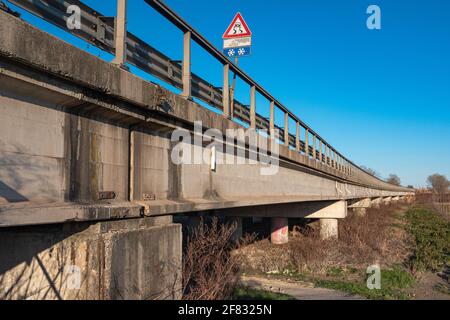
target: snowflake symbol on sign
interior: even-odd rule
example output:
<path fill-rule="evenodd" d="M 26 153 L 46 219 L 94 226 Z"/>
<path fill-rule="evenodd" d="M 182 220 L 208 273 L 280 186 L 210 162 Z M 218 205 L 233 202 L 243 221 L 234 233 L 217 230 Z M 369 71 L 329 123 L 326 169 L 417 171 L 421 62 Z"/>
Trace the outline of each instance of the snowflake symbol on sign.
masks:
<path fill-rule="evenodd" d="M 240 55 L 241 56 L 245 54 L 246 50 L 242 48 L 238 50 L 238 55 Z"/>
<path fill-rule="evenodd" d="M 235 55 L 235 50 L 234 49 L 230 49 L 228 52 L 228 54 L 230 57 Z"/>

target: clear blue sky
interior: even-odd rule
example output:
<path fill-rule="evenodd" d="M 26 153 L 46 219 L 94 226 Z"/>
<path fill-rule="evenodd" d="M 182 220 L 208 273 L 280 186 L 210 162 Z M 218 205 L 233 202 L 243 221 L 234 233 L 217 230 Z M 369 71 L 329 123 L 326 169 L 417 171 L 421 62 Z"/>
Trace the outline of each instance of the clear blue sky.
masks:
<path fill-rule="evenodd" d="M 398 173 L 404 185 L 423 186 L 428 175 L 436 172 L 450 176 L 450 1 L 442 0 L 379 1 L 295 0 L 266 1 L 256 0 L 166 0 L 170 6 L 219 48 L 223 45 L 221 37 L 237 10 L 242 13 L 254 35 L 253 56 L 240 60 L 240 66 L 256 80 L 345 155 L 357 164 L 373 168 L 384 177 L 391 173 Z M 141 0 L 130 0 L 128 29 L 175 60 L 182 59 L 182 34 L 167 22 Z M 193 71 L 220 87 L 222 79 L 221 66 L 195 46 L 193 47 Z M 44 29 L 106 59 L 110 57 L 59 30 L 28 15 L 23 17 Z M 366 28 L 366 9 L 371 4 L 379 5 L 382 11 L 382 30 L 371 31 Z M 115 1 L 83 1 L 106 15 L 115 15 Z M 238 82 L 238 99 L 249 102 L 247 86 Z M 268 103 L 259 96 L 257 103 L 258 112 L 268 115 Z M 277 123 L 282 124 L 281 114 L 277 114 Z M 152 77 L 139 73 L 154 82 Z"/>

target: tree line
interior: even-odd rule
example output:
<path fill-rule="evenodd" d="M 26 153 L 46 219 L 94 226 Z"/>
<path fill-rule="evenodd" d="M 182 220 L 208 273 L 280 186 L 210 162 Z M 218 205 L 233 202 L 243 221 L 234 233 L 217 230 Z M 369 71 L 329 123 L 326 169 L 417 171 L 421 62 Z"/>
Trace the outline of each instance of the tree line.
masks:
<path fill-rule="evenodd" d="M 427 179 L 427 184 L 429 189 L 435 193 L 442 194 L 450 192 L 449 187 L 450 189 L 450 182 L 445 175 L 440 174 L 436 174 L 430 175 Z M 401 180 L 399 176 L 395 174 L 390 174 L 386 179 L 382 179 L 381 175 L 376 171 L 370 168 L 363 166 L 360 167 L 368 173 L 389 183 L 397 186 L 401 186 Z M 408 188 L 415 188 L 411 185 L 408 185 Z"/>

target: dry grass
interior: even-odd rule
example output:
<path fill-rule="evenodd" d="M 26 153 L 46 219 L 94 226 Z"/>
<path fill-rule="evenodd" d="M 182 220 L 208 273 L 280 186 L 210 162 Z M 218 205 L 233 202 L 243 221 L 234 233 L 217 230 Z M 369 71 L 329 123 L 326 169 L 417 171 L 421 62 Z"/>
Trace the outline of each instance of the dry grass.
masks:
<path fill-rule="evenodd" d="M 253 241 L 252 236 L 242 240 L 239 244 L 233 241 L 233 234 L 236 229 L 236 224 L 220 224 L 217 219 L 213 219 L 211 223 L 207 224 L 202 221 L 198 227 L 193 229 L 187 243 L 183 258 L 183 300 L 222 300 L 231 298 L 234 290 L 237 285 L 240 267 L 242 263 L 243 257 L 240 253 L 233 253 L 234 250 Z"/>
<path fill-rule="evenodd" d="M 244 268 L 264 272 L 281 272 L 288 270 L 320 274 L 324 274 L 333 268 L 349 269 L 347 268 L 362 269 L 376 263 L 382 266 L 388 266 L 405 261 L 411 253 L 410 241 L 406 232 L 402 226 L 404 222 L 396 216 L 397 206 L 368 209 L 366 216 L 362 217 L 352 214 L 348 218 L 339 221 L 339 240 L 322 241 L 319 236 L 318 228 L 314 226 L 305 227 L 299 231 L 294 232 L 288 244 L 281 246 L 272 245 L 267 239 L 241 249 L 245 255 Z"/>

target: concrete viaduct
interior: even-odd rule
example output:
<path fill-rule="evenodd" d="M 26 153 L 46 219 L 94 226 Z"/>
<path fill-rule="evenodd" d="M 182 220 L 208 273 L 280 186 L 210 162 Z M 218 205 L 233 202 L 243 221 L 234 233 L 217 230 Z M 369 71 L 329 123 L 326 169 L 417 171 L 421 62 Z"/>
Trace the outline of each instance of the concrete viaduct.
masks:
<path fill-rule="evenodd" d="M 323 139 L 248 78 L 251 85 L 251 104 L 248 109 L 237 102 L 230 103 L 227 71 L 232 70 L 242 77 L 247 77 L 239 68 L 224 61 L 224 85 L 221 92 L 221 113 L 203 107 L 190 98 L 198 93 L 187 62 L 182 64 L 178 76 L 183 90 L 180 95 L 138 77 L 123 67 L 127 54 L 120 57 L 120 38 L 126 45 L 120 10 L 118 14 L 115 42 L 118 54 L 114 63 L 106 62 L 36 28 L 3 8 L 0 12 L 0 299 L 160 299 L 180 297 L 181 276 L 182 228 L 171 219 L 176 214 L 194 215 L 199 212 L 231 217 L 239 222 L 242 217 L 272 217 L 272 241 L 279 243 L 287 242 L 287 223 L 289 218 L 319 219 L 323 239 L 338 237 L 338 219 L 345 219 L 350 209 L 362 215 L 367 207 L 395 201 L 411 201 L 414 190 L 391 185 L 365 172 L 345 158 Z M 235 119 L 245 119 L 251 129 L 275 129 L 273 109 L 277 107 L 285 112 L 286 121 L 279 137 L 279 168 L 277 174 L 265 176 L 259 173 L 267 165 L 261 161 L 239 164 L 239 158 L 254 153 L 261 159 L 260 149 L 254 150 L 250 141 L 234 139 L 228 151 L 214 150 L 203 143 L 188 146 L 194 151 L 205 152 L 210 162 L 195 164 L 175 164 L 170 160 L 176 145 L 171 134 L 177 128 L 194 135 L 196 121 L 202 121 L 202 133 L 207 130 L 244 129 Z M 161 12 L 165 12 L 170 20 L 184 32 L 184 61 L 190 60 L 190 40 L 203 41 L 194 30 L 159 1 L 145 1 Z M 256 90 L 270 99 L 271 115 L 267 122 L 257 113 L 254 96 Z M 221 152 L 233 160 L 233 164 L 214 163 Z M 296 120 L 296 134 L 289 134 L 288 118 Z M 31 1 L 11 1 L 24 6 Z M 245 150 L 241 155 L 229 151 Z"/>

